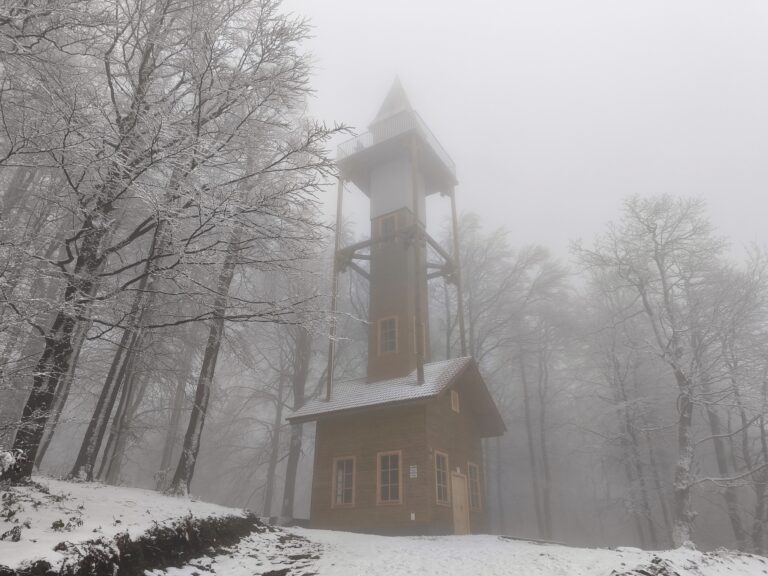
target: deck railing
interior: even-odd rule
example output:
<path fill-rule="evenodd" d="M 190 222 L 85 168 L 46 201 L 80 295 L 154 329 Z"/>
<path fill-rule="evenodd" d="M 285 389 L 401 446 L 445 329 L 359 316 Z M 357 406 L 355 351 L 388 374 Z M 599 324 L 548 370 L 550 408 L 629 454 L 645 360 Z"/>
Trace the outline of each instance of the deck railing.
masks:
<path fill-rule="evenodd" d="M 375 124 L 371 130 L 356 137 L 342 143 L 338 147 L 338 159 L 341 160 L 374 145 L 396 137 L 411 131 L 417 131 L 428 143 L 435 153 L 455 178 L 455 163 L 420 117 L 415 111 L 403 110 L 387 119 Z"/>

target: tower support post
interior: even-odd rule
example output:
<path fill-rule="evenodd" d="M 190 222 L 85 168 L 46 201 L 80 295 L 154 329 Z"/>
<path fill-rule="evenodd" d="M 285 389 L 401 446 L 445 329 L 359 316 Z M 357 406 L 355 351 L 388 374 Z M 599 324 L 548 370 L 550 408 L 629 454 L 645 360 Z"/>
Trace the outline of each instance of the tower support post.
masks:
<path fill-rule="evenodd" d="M 335 364 L 336 346 L 337 324 L 338 295 L 340 267 L 339 264 L 341 237 L 344 180 L 340 175 L 338 181 L 336 219 L 333 257 L 332 278 L 331 301 L 331 311 L 329 335 L 329 342 L 326 389 L 326 401 L 331 401 Z"/>
<path fill-rule="evenodd" d="M 424 382 L 424 359 L 425 355 L 424 344 L 424 326 L 422 318 L 422 292 L 426 287 L 422 281 L 422 275 L 426 281 L 425 263 L 422 262 L 422 243 L 425 239 L 419 215 L 420 200 L 419 195 L 419 182 L 417 176 L 417 168 L 419 160 L 419 153 L 417 141 L 413 141 L 411 145 L 412 181 L 412 195 L 414 222 L 413 247 L 414 251 L 414 322 L 414 336 L 416 340 L 416 362 L 417 380 L 420 385 Z"/>
<path fill-rule="evenodd" d="M 455 188 L 451 188 L 450 197 L 452 217 L 452 230 L 453 248 L 454 254 L 453 258 L 455 269 L 455 280 L 457 292 L 457 314 L 459 323 L 460 343 L 462 356 L 467 356 L 464 316 L 463 287 L 463 282 L 461 270 L 460 257 L 459 229 L 457 211 L 455 197 Z"/>

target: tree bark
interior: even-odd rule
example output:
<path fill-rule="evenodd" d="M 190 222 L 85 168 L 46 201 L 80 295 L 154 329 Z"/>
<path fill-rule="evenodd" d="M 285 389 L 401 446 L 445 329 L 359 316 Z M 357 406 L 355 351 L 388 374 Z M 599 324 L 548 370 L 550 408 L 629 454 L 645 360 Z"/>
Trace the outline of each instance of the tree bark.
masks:
<path fill-rule="evenodd" d="M 184 372 L 184 377 L 178 379 L 176 388 L 172 402 L 169 424 L 163 448 L 160 467 L 156 480 L 156 489 L 161 490 L 165 489 L 168 474 L 172 459 L 174 448 L 178 441 L 178 432 L 185 400 L 186 396 L 186 386 L 189 369 L 189 360 L 187 360 L 187 368 Z"/>
<path fill-rule="evenodd" d="M 229 240 L 227 255 L 220 271 L 217 283 L 217 297 L 214 304 L 214 318 L 211 322 L 200 374 L 197 385 L 194 403 L 179 462 L 168 492 L 176 494 L 188 494 L 199 452 L 201 438 L 208 406 L 213 379 L 224 330 L 224 318 L 229 298 L 229 290 L 234 275 L 237 247 L 239 243 L 240 230 L 235 230 Z"/>
<path fill-rule="evenodd" d="M 119 406 L 116 416 L 117 426 L 110 433 L 99 476 L 103 478 L 106 483 L 114 485 L 118 483 L 126 449 L 129 437 L 129 433 L 133 420 L 142 400 L 149 381 L 149 375 L 146 371 L 137 375 L 134 365 L 132 373 L 126 384 L 127 392 L 124 405 Z"/>
<path fill-rule="evenodd" d="M 306 400 L 306 387 L 309 371 L 311 357 L 312 337 L 309 331 L 303 327 L 296 327 L 295 332 L 292 382 L 293 410 L 298 410 L 303 406 Z M 303 425 L 299 423 L 291 425 L 291 431 L 288 458 L 287 459 L 282 503 L 280 515 L 285 520 L 292 519 L 294 512 L 295 489 L 299 462 L 302 450 Z"/>
<path fill-rule="evenodd" d="M 723 438 L 724 430 L 718 413 L 711 405 L 707 403 L 706 411 L 714 448 L 715 458 L 720 476 L 727 479 L 731 473 L 726 446 Z M 739 511 L 738 497 L 734 487 L 729 485 L 723 488 L 722 493 L 729 519 L 734 535 L 738 549 L 743 551 L 747 549 L 746 543 L 747 535 L 742 523 Z M 708 379 L 705 375 L 702 380 L 702 392 L 707 395 L 711 392 Z"/>
<path fill-rule="evenodd" d="M 679 369 L 675 369 L 675 376 L 679 391 L 678 404 L 677 446 L 678 454 L 678 459 L 675 466 L 673 490 L 673 502 L 674 520 L 672 532 L 672 542 L 675 547 L 679 547 L 691 541 L 692 535 L 692 528 L 695 515 L 693 511 L 691 498 L 693 455 L 692 427 L 693 413 L 692 386 L 686 377 Z"/>
<path fill-rule="evenodd" d="M 39 468 L 54 436 L 57 427 L 62 413 L 67 401 L 70 392 L 78 362 L 89 326 L 90 325 L 87 324 L 80 326 L 78 334 L 75 340 L 73 357 L 68 371 L 61 387 L 61 390 L 57 392 L 54 404 L 52 417 L 49 422 L 43 439 L 36 458 L 35 465 Z"/>
<path fill-rule="evenodd" d="M 96 283 L 96 275 L 103 262 L 100 249 L 109 229 L 105 226 L 96 226 L 92 217 L 88 217 L 80 228 L 82 243 L 76 259 L 74 271 L 68 278 L 61 306 L 50 328 L 46 331 L 43 351 L 35 367 L 31 391 L 23 409 L 21 421 L 12 447 L 23 455 L 22 463 L 13 471 L 8 473 L 8 478 L 13 482 L 22 482 L 30 477 L 56 390 L 69 369 L 73 353 L 73 340 L 76 330 L 87 313 Z M 106 221 L 111 210 L 111 205 L 101 205 L 94 213 L 101 214 Z"/>
<path fill-rule="evenodd" d="M 272 426 L 270 445 L 270 451 L 267 470 L 266 481 L 263 504 L 263 512 L 265 516 L 271 517 L 273 498 L 279 454 L 283 413 L 284 403 L 284 397 L 285 376 L 282 370 L 278 380 L 278 386 L 275 409 Z"/>
<path fill-rule="evenodd" d="M 538 530 L 538 536 L 543 538 L 544 530 L 544 523 L 539 490 L 540 484 L 534 440 L 532 416 L 530 401 L 529 385 L 526 370 L 524 353 L 520 349 L 519 358 L 519 366 L 523 391 L 524 409 L 524 416 L 526 431 L 529 456 L 531 468 L 531 474 L 533 498 Z"/>
<path fill-rule="evenodd" d="M 192 351 L 189 350 L 184 356 L 184 368 L 176 383 L 176 389 L 173 395 L 170 412 L 170 418 L 168 422 L 168 431 L 165 436 L 165 442 L 163 442 L 163 453 L 160 459 L 160 469 L 156 475 L 155 482 L 155 489 L 160 490 L 165 490 L 170 470 L 174 449 L 179 440 L 179 427 L 186 397 L 187 383 L 191 375 L 192 369 Z"/>
<path fill-rule="evenodd" d="M 540 447 L 543 477 L 543 484 L 541 492 L 542 500 L 542 511 L 544 534 L 544 539 L 553 540 L 551 509 L 551 489 L 552 485 L 547 440 L 547 391 L 549 380 L 547 350 L 546 343 L 538 355 L 538 375 L 539 425 Z"/>
<path fill-rule="evenodd" d="M 70 477 L 83 479 L 89 481 L 93 480 L 95 463 L 111 416 L 117 399 L 124 383 L 128 364 L 126 357 L 128 353 L 136 344 L 140 329 L 139 325 L 141 313 L 140 307 L 144 299 L 142 295 L 147 284 L 143 281 L 135 297 L 129 317 L 129 326 L 124 330 L 105 382 L 81 444 L 80 450 L 70 473 Z"/>
<path fill-rule="evenodd" d="M 495 472 L 496 470 L 496 510 L 498 518 L 498 523 L 499 533 L 503 535 L 506 533 L 506 524 L 504 500 L 503 479 L 503 467 L 502 452 L 501 437 L 497 436 L 495 439 L 496 465 Z"/>

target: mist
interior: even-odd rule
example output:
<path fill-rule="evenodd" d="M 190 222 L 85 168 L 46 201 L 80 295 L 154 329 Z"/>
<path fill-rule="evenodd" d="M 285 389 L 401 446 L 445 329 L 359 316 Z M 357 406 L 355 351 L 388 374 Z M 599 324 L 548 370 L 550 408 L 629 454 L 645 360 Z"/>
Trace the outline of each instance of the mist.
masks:
<path fill-rule="evenodd" d="M 0 419 L 0 490 L 10 493 L 43 478 L 150 490 L 254 511 L 266 524 L 403 536 L 478 533 L 582 547 L 768 551 L 768 255 L 764 214 L 768 208 L 768 5 L 762 2 L 557 0 L 501 2 L 248 0 L 202 4 L 165 0 L 122 13 L 111 0 L 63 1 L 52 14 L 33 10 L 21 26 L 0 20 Z M 458 528 L 455 493 L 466 497 L 466 527 Z M 400 444 L 381 444 L 390 433 Z"/>

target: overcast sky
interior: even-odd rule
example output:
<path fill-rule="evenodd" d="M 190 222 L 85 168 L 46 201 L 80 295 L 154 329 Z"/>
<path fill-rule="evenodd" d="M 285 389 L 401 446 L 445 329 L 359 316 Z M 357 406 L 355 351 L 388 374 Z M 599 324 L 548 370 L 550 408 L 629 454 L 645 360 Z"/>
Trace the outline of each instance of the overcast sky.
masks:
<path fill-rule="evenodd" d="M 286 9 L 311 18 L 315 34 L 309 45 L 316 64 L 312 113 L 327 121 L 341 121 L 364 131 L 398 73 L 413 105 L 456 161 L 459 181 L 457 196 L 460 210 L 478 212 L 489 227 L 507 226 L 514 244 L 542 243 L 564 256 L 572 239 L 590 240 L 617 213 L 622 198 L 632 193 L 700 195 L 707 200 L 714 223 L 738 245 L 756 241 L 768 244 L 768 2 L 764 0 L 492 0 L 285 0 Z M 359 213 L 360 199 L 349 204 Z"/>

